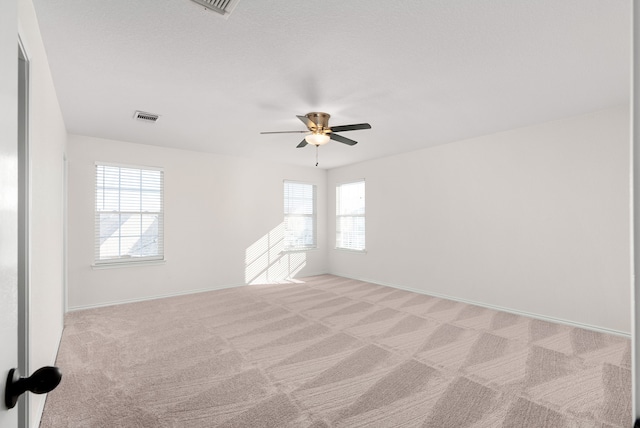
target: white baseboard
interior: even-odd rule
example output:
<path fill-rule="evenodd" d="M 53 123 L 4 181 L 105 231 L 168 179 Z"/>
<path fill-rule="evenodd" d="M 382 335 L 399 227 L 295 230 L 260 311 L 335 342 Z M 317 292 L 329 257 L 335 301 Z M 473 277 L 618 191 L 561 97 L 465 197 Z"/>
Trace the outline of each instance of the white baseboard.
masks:
<path fill-rule="evenodd" d="M 36 412 L 33 416 L 29 414 L 29 423 L 30 427 L 35 428 L 39 427 L 45 406 L 48 394 L 45 394 L 41 396 L 38 396 L 43 398 L 39 400 L 39 404 Z M 53 355 L 49 360 L 50 361 L 50 365 L 54 366 L 59 352 L 63 333 L 64 327 L 62 327 L 60 331 L 60 336 L 57 342 L 57 346 Z M 33 404 L 33 399 L 37 396 L 30 394 L 30 402 L 29 404 L 30 408 L 29 412 L 31 412 L 31 407 Z"/>
<path fill-rule="evenodd" d="M 313 273 L 314 272 L 309 273 L 305 272 L 305 273 L 299 276 L 299 278 L 303 278 L 310 277 L 325 275 L 330 275 L 330 273 L 326 271 L 321 272 Z M 292 279 L 296 279 L 295 275 Z"/>
<path fill-rule="evenodd" d="M 73 306 L 68 308 L 68 312 L 98 308 L 124 304 L 140 302 L 185 295 L 194 294 L 225 289 L 238 287 L 248 285 L 243 283 L 238 284 L 231 284 L 206 288 L 182 291 L 181 292 L 169 293 L 143 297 L 131 299 L 127 299 L 105 302 L 89 305 Z"/>
<path fill-rule="evenodd" d="M 456 297 L 439 293 L 435 293 L 391 283 L 357 277 L 339 273 L 320 272 L 318 273 L 305 273 L 303 277 L 310 277 L 328 274 L 394 288 L 417 293 L 473 305 L 527 317 L 589 330 L 603 333 L 616 335 L 630 339 L 631 333 L 577 322 L 560 318 L 551 317 L 539 314 L 519 310 Z M 106 302 L 90 305 L 69 307 L 69 312 L 123 304 L 139 302 L 199 293 L 220 290 L 239 287 L 249 285 L 244 283 L 239 283 L 192 290 L 144 297 L 140 298 Z"/>
<path fill-rule="evenodd" d="M 90 305 L 85 305 L 68 307 L 68 312 L 91 309 L 102 307 L 114 306 L 115 305 L 139 302 L 179 296 L 186 295 L 232 288 L 250 285 L 245 283 L 238 283 L 236 284 L 230 284 L 199 289 L 149 296 L 139 298 L 119 300 L 99 303 Z M 322 272 L 320 273 L 304 273 L 304 277 L 311 276 L 315 276 L 327 274 L 327 272 Z"/>
<path fill-rule="evenodd" d="M 460 298 L 439 293 L 434 293 L 423 290 L 368 279 L 355 277 L 338 273 L 331 273 L 330 274 L 342 277 L 394 288 L 426 295 L 450 300 L 473 305 L 509 313 L 517 315 L 570 326 L 607 334 L 611 334 L 629 339 L 631 339 L 631 333 L 577 322 L 564 319 L 551 317 L 543 315 L 484 303 Z"/>

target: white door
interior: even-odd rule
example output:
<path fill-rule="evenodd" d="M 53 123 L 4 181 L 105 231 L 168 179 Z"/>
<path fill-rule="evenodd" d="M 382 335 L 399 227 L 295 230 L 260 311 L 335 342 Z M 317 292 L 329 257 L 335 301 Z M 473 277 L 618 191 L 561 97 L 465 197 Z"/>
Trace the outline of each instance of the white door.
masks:
<path fill-rule="evenodd" d="M 0 208 L 0 344 L 0 389 L 2 397 L 2 403 L 0 403 L 0 428 L 14 428 L 18 426 L 18 413 L 17 408 L 8 410 L 4 402 L 6 378 L 10 369 L 18 366 L 18 326 L 17 281 L 17 251 L 15 247 L 15 237 L 17 232 L 15 211 L 8 209 L 6 205 Z M 0 193 L 13 190 L 7 185 L 5 173 L 0 173 Z M 2 166 L 7 165 L 3 159 Z M 0 147 L 0 151 L 4 151 L 4 147 Z M 5 142 L 0 142 L 1 146 Z M 5 204 L 3 200 L 0 204 Z"/>
<path fill-rule="evenodd" d="M 0 386 L 2 389 L 2 402 L 0 405 L 0 428 L 14 428 L 18 426 L 18 413 L 17 408 L 8 411 L 4 403 L 4 392 L 6 379 L 9 369 L 17 367 L 17 279 L 15 275 L 15 264 L 3 260 L 0 266 L 0 322 L 2 325 L 0 328 L 0 339 L 2 342 L 0 349 L 0 363 L 2 380 L 0 382 Z M 7 231 L 4 222 L 10 218 L 3 211 L 0 215 L 0 227 L 3 241 Z M 0 242 L 0 257 L 3 257 L 6 252 L 6 246 L 4 242 Z M 0 184 L 0 189 L 4 188 Z"/>
<path fill-rule="evenodd" d="M 4 404 L 4 393 L 7 374 L 10 369 L 18 366 L 18 257 L 17 244 L 18 228 L 17 224 L 18 184 L 17 169 L 18 165 L 17 148 L 17 96 L 18 92 L 17 15 L 17 0 L 2 0 L 0 4 L 0 77 L 0 140 L 0 394 L 2 398 L 0 405 L 0 428 L 14 428 L 19 425 L 17 408 L 8 411 Z"/>
<path fill-rule="evenodd" d="M 12 230 L 12 226 L 15 222 L 15 215 L 3 207 L 0 211 L 0 339 L 1 343 L 0 350 L 0 384 L 2 399 L 0 406 L 0 428 L 14 428 L 18 426 L 18 408 L 8 410 L 4 402 L 4 394 L 6 379 L 10 369 L 18 366 L 17 356 L 18 352 L 17 322 L 18 318 L 17 303 L 17 268 L 16 249 L 10 243 L 12 239 L 6 239 L 15 236 L 16 230 Z M 0 177 L 0 192 L 4 192 L 6 188 Z"/>

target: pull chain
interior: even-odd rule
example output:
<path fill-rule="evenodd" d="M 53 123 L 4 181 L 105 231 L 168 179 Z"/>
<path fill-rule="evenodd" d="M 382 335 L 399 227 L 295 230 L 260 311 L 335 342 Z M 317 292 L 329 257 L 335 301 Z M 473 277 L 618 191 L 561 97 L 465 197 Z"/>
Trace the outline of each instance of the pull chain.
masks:
<path fill-rule="evenodd" d="M 316 146 L 316 165 L 315 165 L 317 168 L 318 164 L 318 150 L 319 146 L 317 144 Z"/>

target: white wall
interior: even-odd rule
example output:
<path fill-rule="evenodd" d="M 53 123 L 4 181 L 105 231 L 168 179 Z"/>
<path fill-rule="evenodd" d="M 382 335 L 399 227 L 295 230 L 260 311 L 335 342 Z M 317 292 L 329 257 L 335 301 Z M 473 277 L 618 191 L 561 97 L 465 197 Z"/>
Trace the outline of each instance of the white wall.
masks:
<path fill-rule="evenodd" d="M 142 299 L 243 284 L 254 281 L 282 279 L 291 273 L 301 276 L 326 272 L 326 171 L 321 169 L 289 166 L 254 160 L 71 135 L 68 142 L 68 222 L 68 294 L 70 309 Z M 94 255 L 94 166 L 96 161 L 162 167 L 165 175 L 165 264 L 104 269 L 93 269 Z M 318 249 L 302 253 L 280 254 L 277 242 L 283 218 L 283 179 L 307 182 L 318 185 Z"/>
<path fill-rule="evenodd" d="M 64 156 L 67 134 L 52 80 L 34 9 L 31 0 L 20 0 L 18 6 L 18 32 L 29 57 L 30 69 L 29 97 L 30 169 L 30 276 L 29 363 L 31 372 L 42 366 L 54 364 L 63 326 L 63 186 Z M 30 426 L 38 426 L 46 395 L 30 394 Z"/>
<path fill-rule="evenodd" d="M 630 264 L 629 235 L 630 231 L 629 110 L 625 106 L 582 116 L 537 125 L 331 170 L 328 175 L 328 231 L 335 231 L 335 184 L 362 178 L 366 178 L 367 254 L 358 254 L 329 249 L 329 268 L 332 273 L 451 297 L 625 333 L 630 332 Z M 334 246 L 336 240 L 330 235 L 327 245 Z"/>

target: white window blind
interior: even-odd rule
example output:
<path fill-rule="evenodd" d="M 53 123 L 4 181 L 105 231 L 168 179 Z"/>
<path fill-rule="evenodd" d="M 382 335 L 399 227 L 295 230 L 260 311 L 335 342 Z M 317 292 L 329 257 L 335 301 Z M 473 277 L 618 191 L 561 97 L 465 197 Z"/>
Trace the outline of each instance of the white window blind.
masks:
<path fill-rule="evenodd" d="M 100 264 L 160 260 L 164 259 L 163 248 L 163 171 L 159 169 L 145 169 L 104 164 L 96 164 L 96 172 L 95 241 L 95 263 Z"/>
<path fill-rule="evenodd" d="M 355 182 L 341 184 L 336 187 L 336 248 L 361 251 L 365 250 L 365 182 L 362 180 Z"/>
<path fill-rule="evenodd" d="M 316 248 L 316 186 L 311 184 L 289 181 L 284 181 L 284 246 L 285 250 L 290 250 Z"/>

